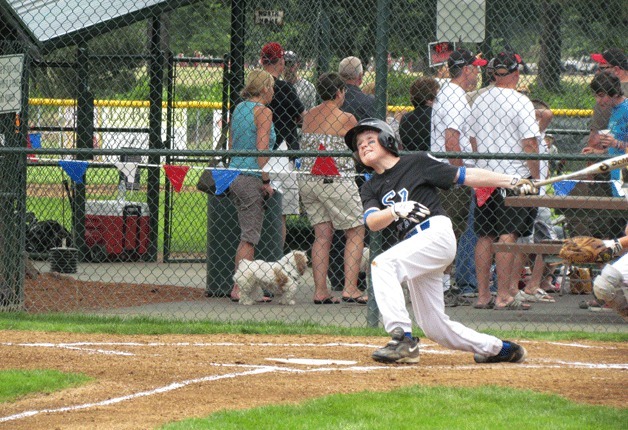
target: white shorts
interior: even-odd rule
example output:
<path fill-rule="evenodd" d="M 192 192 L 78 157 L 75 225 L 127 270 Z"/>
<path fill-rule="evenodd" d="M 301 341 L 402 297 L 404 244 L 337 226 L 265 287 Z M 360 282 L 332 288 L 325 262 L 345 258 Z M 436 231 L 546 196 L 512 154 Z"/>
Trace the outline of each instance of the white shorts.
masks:
<path fill-rule="evenodd" d="M 296 215 L 300 214 L 299 199 L 299 194 L 298 175 L 295 169 L 293 162 L 286 157 L 272 157 L 267 164 L 272 187 L 277 191 L 281 192 L 282 196 L 282 215 Z"/>

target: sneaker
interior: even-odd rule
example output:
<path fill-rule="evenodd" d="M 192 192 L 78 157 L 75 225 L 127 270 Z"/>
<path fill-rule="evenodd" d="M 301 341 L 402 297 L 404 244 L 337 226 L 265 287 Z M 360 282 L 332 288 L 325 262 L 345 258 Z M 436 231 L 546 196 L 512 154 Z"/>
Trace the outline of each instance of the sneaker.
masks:
<path fill-rule="evenodd" d="M 525 348 L 513 342 L 505 341 L 504 342 L 509 342 L 510 346 L 505 352 L 507 352 L 503 355 L 486 356 L 478 354 L 474 354 L 474 361 L 477 363 L 498 363 L 503 362 L 520 363 L 524 362 L 527 356 L 527 352 Z"/>
<path fill-rule="evenodd" d="M 458 294 L 457 294 L 451 289 L 450 289 L 444 292 L 444 301 L 445 307 L 454 307 L 458 306 Z"/>
<path fill-rule="evenodd" d="M 476 298 L 478 295 L 477 289 L 470 285 L 466 285 L 461 288 L 461 296 L 465 298 Z"/>
<path fill-rule="evenodd" d="M 372 354 L 372 358 L 376 361 L 386 363 L 419 363 L 419 339 L 415 337 L 411 339 L 405 336 L 403 329 L 396 327 L 392 332 L 392 340 L 384 347 L 377 350 Z"/>

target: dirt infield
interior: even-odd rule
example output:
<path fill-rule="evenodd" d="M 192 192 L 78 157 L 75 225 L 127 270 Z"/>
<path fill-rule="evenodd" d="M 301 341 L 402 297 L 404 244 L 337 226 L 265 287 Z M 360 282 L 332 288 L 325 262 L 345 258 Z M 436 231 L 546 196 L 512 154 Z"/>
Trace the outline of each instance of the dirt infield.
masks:
<path fill-rule="evenodd" d="M 0 404 L 0 429 L 67 428 L 114 428 L 119 429 L 152 428 L 170 421 L 191 417 L 201 417 L 222 409 L 238 409 L 272 404 L 297 402 L 334 393 L 347 393 L 365 390 L 387 390 L 412 384 L 458 386 L 498 385 L 558 394 L 577 402 L 624 407 L 628 400 L 625 388 L 628 381 L 628 345 L 596 342 L 521 342 L 529 351 L 529 361 L 520 365 L 474 365 L 471 354 L 444 349 L 430 341 L 423 341 L 421 364 L 408 366 L 385 366 L 370 360 L 371 351 L 388 341 L 381 337 L 198 335 L 131 336 L 3 331 L 0 335 L 1 369 L 55 369 L 66 372 L 82 372 L 95 379 L 89 384 L 47 395 L 30 395 L 15 402 Z"/>

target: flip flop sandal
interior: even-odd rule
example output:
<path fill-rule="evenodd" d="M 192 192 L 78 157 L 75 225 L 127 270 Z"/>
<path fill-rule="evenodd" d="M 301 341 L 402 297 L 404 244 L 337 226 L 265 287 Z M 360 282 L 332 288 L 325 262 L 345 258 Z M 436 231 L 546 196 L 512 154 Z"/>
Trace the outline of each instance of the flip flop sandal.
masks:
<path fill-rule="evenodd" d="M 527 293 L 523 290 L 521 290 L 517 293 L 516 297 L 519 301 L 524 302 L 530 302 L 534 303 L 541 302 L 554 303 L 555 299 L 546 292 L 539 288 L 535 294 L 531 294 Z"/>
<path fill-rule="evenodd" d="M 473 308 L 476 309 L 493 309 L 495 306 L 495 301 L 494 296 L 491 296 L 491 298 L 488 303 L 484 304 L 479 304 L 477 303 L 473 305 Z"/>
<path fill-rule="evenodd" d="M 368 302 L 368 298 L 362 297 L 364 296 L 354 297 L 348 297 L 342 296 L 342 301 L 346 303 L 353 303 L 362 305 L 366 305 Z"/>
<path fill-rule="evenodd" d="M 547 292 L 540 288 L 539 288 L 535 294 L 535 297 L 537 297 L 539 302 L 551 303 L 555 303 L 555 298 L 547 293 Z"/>
<path fill-rule="evenodd" d="M 513 301 L 506 305 L 501 306 L 495 305 L 493 309 L 502 311 L 500 310 L 506 311 L 510 310 L 517 311 L 525 311 L 530 309 L 531 307 L 530 305 L 526 304 L 519 300 L 515 299 Z"/>
<path fill-rule="evenodd" d="M 324 299 L 318 300 L 314 300 L 314 304 L 317 305 L 340 304 L 339 303 L 341 302 L 338 300 L 336 300 L 336 298 L 331 296 Z"/>

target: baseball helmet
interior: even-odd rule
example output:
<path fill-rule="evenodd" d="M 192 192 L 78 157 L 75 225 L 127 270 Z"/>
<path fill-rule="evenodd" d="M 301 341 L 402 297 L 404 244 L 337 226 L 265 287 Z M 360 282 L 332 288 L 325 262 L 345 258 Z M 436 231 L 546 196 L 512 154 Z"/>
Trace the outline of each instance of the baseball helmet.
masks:
<path fill-rule="evenodd" d="M 374 118 L 367 118 L 362 120 L 354 127 L 345 134 L 345 142 L 350 149 L 355 153 L 357 153 L 357 147 L 356 140 L 357 134 L 367 130 L 379 131 L 378 138 L 379 143 L 388 151 L 397 156 L 399 155 L 398 143 L 393 130 L 385 121 Z"/>

